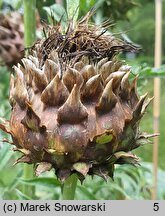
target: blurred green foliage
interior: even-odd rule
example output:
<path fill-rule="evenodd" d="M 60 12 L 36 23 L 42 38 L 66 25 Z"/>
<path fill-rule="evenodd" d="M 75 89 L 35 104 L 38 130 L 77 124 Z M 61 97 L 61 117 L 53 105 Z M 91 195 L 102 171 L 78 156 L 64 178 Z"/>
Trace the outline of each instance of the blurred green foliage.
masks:
<path fill-rule="evenodd" d="M 38 9 L 42 20 L 45 21 L 46 21 L 47 17 L 47 16 L 46 12 L 43 8 L 47 6 L 48 7 L 49 7 L 55 3 L 55 1 L 53 0 L 45 0 L 47 1 L 43 0 L 36 0 L 36 4 L 38 4 L 36 6 Z"/>
<path fill-rule="evenodd" d="M 22 0 L 11 0 L 13 1 L 9 0 L 0 0 L 0 8 L 7 9 L 7 7 L 11 6 L 14 10 L 18 10 L 22 5 Z"/>
<path fill-rule="evenodd" d="M 5 66 L 3 67 L 0 66 L 0 106 L 1 104 L 0 109 L 0 115 L 1 117 L 6 116 L 4 117 L 8 116 L 10 109 L 9 102 L 8 102 L 9 86 L 10 74 L 6 67 Z"/>
<path fill-rule="evenodd" d="M 124 20 L 122 21 L 118 21 L 116 26 L 120 28 L 116 28 L 120 31 L 126 31 L 126 33 L 131 40 L 136 43 L 142 46 L 142 51 L 140 55 L 143 55 L 143 59 L 148 62 L 152 64 L 153 64 L 154 60 L 154 56 L 155 28 L 155 1 L 147 0 L 141 1 L 143 0 L 138 0 L 139 4 L 140 3 L 138 7 L 134 7 L 133 9 L 128 11 L 128 21 Z M 162 0 L 162 39 L 163 38 L 165 37 L 165 31 L 163 31 L 164 28 L 165 30 L 165 0 Z M 164 51 L 165 49 L 165 41 L 163 40 L 162 41 L 162 54 L 165 55 Z M 163 63 L 165 63 L 165 59 L 163 57 Z"/>

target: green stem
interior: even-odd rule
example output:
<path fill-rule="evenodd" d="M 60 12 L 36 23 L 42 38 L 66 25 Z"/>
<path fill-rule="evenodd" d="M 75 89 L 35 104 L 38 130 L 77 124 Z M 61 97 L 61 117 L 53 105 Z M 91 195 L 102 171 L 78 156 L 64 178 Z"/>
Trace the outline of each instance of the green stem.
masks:
<path fill-rule="evenodd" d="M 34 43 L 36 39 L 36 18 L 35 14 L 36 6 L 36 0 L 25 0 L 23 1 L 24 7 L 24 43 L 26 48 L 31 47 Z M 31 165 L 26 164 L 24 165 L 23 174 L 23 178 L 26 180 L 33 178 L 33 166 Z M 35 188 L 31 186 L 24 185 L 23 189 L 23 193 L 31 197 L 34 197 Z"/>
<path fill-rule="evenodd" d="M 25 47 L 29 47 L 32 46 L 36 39 L 36 16 L 35 12 L 36 8 L 36 0 L 25 0 L 23 1 L 24 5 L 24 33 Z"/>
<path fill-rule="evenodd" d="M 74 200 L 76 187 L 77 185 L 77 176 L 76 174 L 72 174 L 71 176 L 67 178 L 63 186 L 62 190 L 63 200 Z"/>
<path fill-rule="evenodd" d="M 24 164 L 23 171 L 23 179 L 25 180 L 32 179 L 34 177 L 33 174 L 33 166 L 28 164 Z M 35 194 L 34 196 L 35 192 L 35 188 L 34 186 L 26 185 L 27 184 L 23 185 L 23 193 L 28 196 L 32 198 L 34 198 Z"/>

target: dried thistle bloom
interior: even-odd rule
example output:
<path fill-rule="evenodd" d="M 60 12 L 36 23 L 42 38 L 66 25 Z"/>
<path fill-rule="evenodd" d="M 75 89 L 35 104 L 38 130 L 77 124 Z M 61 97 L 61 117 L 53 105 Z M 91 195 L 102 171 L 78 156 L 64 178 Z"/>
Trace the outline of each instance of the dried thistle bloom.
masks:
<path fill-rule="evenodd" d="M 114 168 L 114 164 L 138 164 L 138 158 L 130 152 L 139 146 L 143 143 L 147 143 L 150 136 L 140 132 L 138 127 L 139 122 L 151 100 L 147 98 L 147 94 L 139 98 L 137 91 L 137 77 L 131 82 L 129 81 L 130 67 L 123 62 L 115 57 L 120 51 L 133 51 L 137 48 L 129 44 L 104 33 L 104 29 L 108 27 L 108 23 L 98 26 L 89 24 L 89 19 L 92 13 L 90 12 L 74 26 L 71 21 L 66 32 L 63 34 L 59 24 L 49 29 L 48 38 L 37 42 L 33 48 L 32 53 L 28 58 L 22 59 L 23 66 L 19 64 L 14 67 L 15 73 L 15 77 L 11 74 L 10 101 L 12 108 L 11 117 L 9 121 L 1 119 L 0 128 L 11 135 L 15 146 L 15 151 L 23 152 L 23 156 L 16 161 L 16 163 L 23 162 L 36 165 L 35 173 L 38 175 L 43 172 L 54 168 L 57 176 L 62 182 L 70 175 L 76 172 L 80 180 L 83 180 L 87 174 L 92 175 L 98 175 L 106 179 L 110 176 L 113 178 Z"/>

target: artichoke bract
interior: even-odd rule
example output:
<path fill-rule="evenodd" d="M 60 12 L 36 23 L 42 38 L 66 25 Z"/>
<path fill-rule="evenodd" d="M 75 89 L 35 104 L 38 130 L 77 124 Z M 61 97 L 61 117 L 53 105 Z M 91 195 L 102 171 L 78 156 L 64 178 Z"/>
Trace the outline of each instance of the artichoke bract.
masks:
<path fill-rule="evenodd" d="M 17 160 L 16 163 L 24 162 L 31 164 L 35 164 L 35 173 L 38 175 L 54 167 L 57 176 L 62 182 L 73 173 L 77 173 L 79 179 L 83 180 L 87 174 L 92 175 L 98 175 L 102 177 L 106 180 L 109 176 L 113 178 L 114 170 L 114 164 L 138 164 L 139 160 L 131 151 L 143 144 L 149 142 L 148 138 L 152 136 L 139 131 L 139 122 L 151 100 L 146 95 L 139 97 L 137 93 L 137 76 L 130 83 L 129 78 L 131 67 L 125 64 L 125 62 L 116 58 L 117 54 L 122 51 L 135 51 L 136 47 L 128 43 L 118 39 L 106 33 L 104 29 L 106 29 L 110 23 L 106 22 L 99 26 L 92 25 L 89 21 L 91 15 L 90 11 L 86 16 L 75 24 L 70 21 L 67 29 L 64 33 L 61 29 L 60 24 L 49 28 L 47 38 L 39 41 L 34 45 L 28 58 L 22 58 L 22 64 L 14 65 L 15 76 L 11 75 L 10 94 L 10 101 L 12 108 L 11 117 L 9 121 L 5 120 L 1 118 L 0 128 L 11 135 L 15 146 L 14 150 L 23 153 L 22 157 Z"/>

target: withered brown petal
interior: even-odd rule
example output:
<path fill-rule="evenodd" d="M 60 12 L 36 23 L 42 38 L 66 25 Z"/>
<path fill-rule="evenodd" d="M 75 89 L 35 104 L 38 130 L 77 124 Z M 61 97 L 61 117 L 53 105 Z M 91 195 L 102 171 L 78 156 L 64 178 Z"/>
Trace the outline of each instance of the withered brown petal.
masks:
<path fill-rule="evenodd" d="M 64 103 L 68 97 L 69 96 L 69 92 L 65 86 L 62 81 L 57 74 L 54 78 L 47 86 L 44 90 L 41 95 L 41 99 L 45 106 L 58 106 Z"/>
<path fill-rule="evenodd" d="M 59 67 L 55 62 L 50 59 L 47 59 L 44 65 L 44 66 L 43 70 L 45 75 L 46 75 L 48 82 L 52 82 L 50 81 L 57 75 L 55 74 L 59 74 Z"/>
<path fill-rule="evenodd" d="M 52 168 L 52 164 L 51 163 L 43 162 L 41 163 L 39 163 L 36 168 L 35 171 L 35 175 L 38 176 L 47 171 L 50 171 Z"/>
<path fill-rule="evenodd" d="M 40 126 L 40 121 L 41 123 L 40 119 L 37 114 L 33 111 L 32 107 L 28 104 L 26 105 L 28 106 L 27 111 L 25 116 L 22 120 L 21 123 L 26 127 L 29 129 L 30 129 L 37 132 L 39 131 L 41 127 Z"/>
<path fill-rule="evenodd" d="M 90 78 L 87 82 L 84 87 L 84 89 L 82 93 L 82 97 L 86 99 L 90 99 L 92 102 L 92 100 L 97 98 L 101 95 L 100 94 L 103 90 L 103 86 L 101 82 L 101 79 L 100 74 L 98 75 L 96 75 Z"/>
<path fill-rule="evenodd" d="M 70 93 L 72 89 L 75 84 L 81 87 L 83 83 L 83 78 L 81 74 L 76 70 L 72 68 L 70 68 L 64 73 L 63 80 L 63 81 L 65 85 L 69 91 Z"/>
<path fill-rule="evenodd" d="M 85 82 L 89 81 L 87 80 L 89 79 L 95 75 L 96 75 L 96 72 L 93 66 L 94 65 L 85 65 L 80 72 L 80 73 L 83 77 Z"/>
<path fill-rule="evenodd" d="M 86 108 L 85 107 L 81 102 L 80 97 L 80 87 L 75 84 L 67 100 L 62 107 L 59 108 L 57 116 L 57 121 L 60 123 L 64 122 L 69 123 L 79 123 L 81 122 L 88 117 L 88 113 Z"/>
<path fill-rule="evenodd" d="M 97 105 L 96 106 L 96 110 L 104 112 L 108 112 L 109 111 L 114 107 L 117 102 L 117 98 L 115 94 L 113 92 L 113 79 L 111 79 L 107 84 L 103 92 Z"/>

